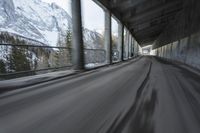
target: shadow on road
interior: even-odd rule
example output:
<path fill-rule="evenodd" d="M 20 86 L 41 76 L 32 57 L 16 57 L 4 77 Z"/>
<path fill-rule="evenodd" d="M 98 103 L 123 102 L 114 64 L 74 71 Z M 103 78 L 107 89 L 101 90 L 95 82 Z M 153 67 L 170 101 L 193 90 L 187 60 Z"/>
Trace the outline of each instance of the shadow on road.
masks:
<path fill-rule="evenodd" d="M 131 119 L 130 123 L 126 132 L 127 133 L 135 133 L 133 132 L 140 133 L 154 133 L 153 115 L 154 113 L 157 101 L 157 94 L 156 90 L 153 90 L 151 95 L 150 99 L 142 99 L 141 103 L 137 104 L 136 110 L 134 114 L 134 118 Z"/>

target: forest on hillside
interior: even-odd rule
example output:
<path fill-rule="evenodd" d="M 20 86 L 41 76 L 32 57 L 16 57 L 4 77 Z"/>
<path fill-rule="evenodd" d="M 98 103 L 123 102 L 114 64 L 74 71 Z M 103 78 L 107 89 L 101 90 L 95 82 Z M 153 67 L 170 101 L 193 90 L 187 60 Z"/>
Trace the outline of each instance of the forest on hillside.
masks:
<path fill-rule="evenodd" d="M 50 68 L 56 68 L 63 67 L 67 66 L 71 64 L 71 32 L 68 32 L 68 33 L 65 39 L 66 39 L 64 44 L 60 44 L 60 41 L 58 41 L 57 48 L 54 48 L 48 47 L 43 44 L 39 42 L 23 38 L 19 36 L 15 35 L 5 32 L 1 32 L 0 35 L 0 73 L 3 74 L 16 72 L 25 71 L 32 71 Z"/>

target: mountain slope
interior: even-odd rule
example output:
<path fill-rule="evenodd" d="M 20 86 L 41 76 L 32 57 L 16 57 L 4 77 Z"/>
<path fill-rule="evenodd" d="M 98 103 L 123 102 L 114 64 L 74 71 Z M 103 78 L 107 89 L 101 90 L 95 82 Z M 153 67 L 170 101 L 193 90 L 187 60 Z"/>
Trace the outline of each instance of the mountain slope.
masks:
<path fill-rule="evenodd" d="M 64 43 L 58 45 L 65 45 L 65 40 L 67 32 L 67 30 L 71 29 L 72 25 L 72 20 L 70 15 L 63 9 L 54 3 L 51 4 L 43 2 L 40 0 L 1 0 L 0 3 L 0 31 L 5 32 L 5 31 L 11 33 L 35 40 L 51 46 L 57 46 L 59 41 Z M 86 49 L 87 48 L 103 48 L 103 37 L 99 33 L 91 31 L 87 29 L 84 29 L 83 33 L 84 35 L 84 40 Z"/>
<path fill-rule="evenodd" d="M 63 34 L 64 34 L 68 27 L 70 28 L 71 26 L 71 18 L 67 12 L 66 11 L 55 4 L 50 4 L 43 2 L 40 0 L 1 0 L 0 3 L 0 30 L 2 31 L 6 31 L 24 36 L 28 38 L 31 38 L 49 45 L 55 46 L 55 45 L 57 41 L 58 33 Z"/>

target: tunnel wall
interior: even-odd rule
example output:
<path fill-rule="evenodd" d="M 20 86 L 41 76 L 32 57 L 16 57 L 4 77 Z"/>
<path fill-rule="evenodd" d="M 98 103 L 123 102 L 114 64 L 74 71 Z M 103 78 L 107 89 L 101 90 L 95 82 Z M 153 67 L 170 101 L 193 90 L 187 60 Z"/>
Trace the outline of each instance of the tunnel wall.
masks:
<path fill-rule="evenodd" d="M 200 69 L 200 32 L 198 32 L 182 39 L 178 40 L 156 49 L 156 53 L 158 57 L 161 57 L 168 60 L 181 62 L 185 64 L 189 65 L 198 69 Z"/>
<path fill-rule="evenodd" d="M 198 0 L 185 0 L 184 2 L 183 9 L 178 13 L 177 14 L 175 18 L 166 28 L 160 35 L 154 43 L 153 46 L 157 54 L 157 56 L 162 57 L 169 60 L 181 62 L 187 64 L 196 68 L 200 69 L 200 7 L 200 1 Z"/>
<path fill-rule="evenodd" d="M 158 48 L 165 45 L 182 39 L 190 36 L 199 32 L 200 32 L 200 1 L 198 0 L 185 0 L 183 5 L 183 9 L 178 12 L 173 20 L 167 25 L 163 31 L 156 40 L 153 45 L 153 49 Z"/>

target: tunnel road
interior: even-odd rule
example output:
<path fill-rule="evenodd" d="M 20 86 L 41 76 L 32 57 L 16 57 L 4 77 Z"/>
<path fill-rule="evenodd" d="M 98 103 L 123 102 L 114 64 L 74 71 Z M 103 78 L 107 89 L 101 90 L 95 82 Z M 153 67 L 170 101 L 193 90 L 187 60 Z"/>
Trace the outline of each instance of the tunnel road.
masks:
<path fill-rule="evenodd" d="M 20 89 L 5 93 L 0 95 L 0 133 L 200 133 L 200 77 L 196 74 L 162 60 L 152 57 L 143 57 L 136 61 L 133 60 L 123 63 L 72 76 Z"/>

